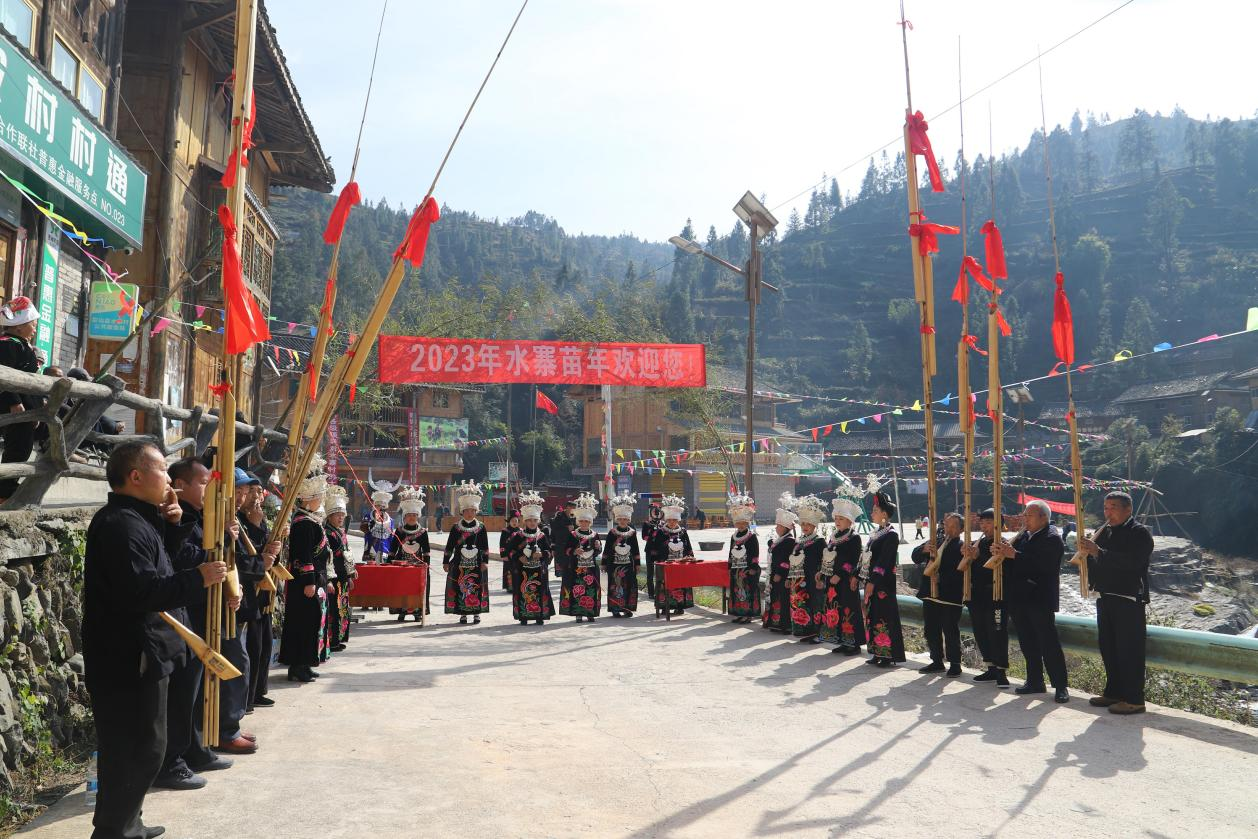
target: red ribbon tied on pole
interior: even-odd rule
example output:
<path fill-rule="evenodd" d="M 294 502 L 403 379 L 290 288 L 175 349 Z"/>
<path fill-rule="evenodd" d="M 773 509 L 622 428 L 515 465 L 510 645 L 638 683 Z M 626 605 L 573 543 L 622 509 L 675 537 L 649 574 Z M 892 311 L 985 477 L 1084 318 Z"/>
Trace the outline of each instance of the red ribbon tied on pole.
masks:
<path fill-rule="evenodd" d="M 1068 366 L 1073 364 L 1075 353 L 1072 314 L 1068 298 L 1064 289 L 1064 278 L 1060 271 L 1055 274 L 1054 316 L 1052 334 L 1055 353 L 1060 360 Z"/>
<path fill-rule="evenodd" d="M 987 351 L 979 348 L 977 336 L 966 334 L 963 339 L 964 343 L 973 350 L 981 355 L 985 356 L 988 355 Z"/>
<path fill-rule="evenodd" d="M 982 267 L 974 257 L 966 255 L 960 267 L 958 280 L 951 298 L 958 303 L 964 303 L 968 296 L 968 290 L 967 275 L 988 291 L 997 294 L 1001 293 L 994 282 L 983 274 Z"/>
<path fill-rule="evenodd" d="M 323 235 L 326 244 L 332 245 L 339 241 L 349 217 L 352 207 L 361 203 L 361 194 L 357 182 L 351 181 L 344 187 L 339 195 L 331 214 Z"/>
<path fill-rule="evenodd" d="M 960 231 L 958 227 L 937 224 L 927 221 L 925 215 L 919 212 L 920 223 L 911 224 L 908 229 L 910 236 L 917 237 L 919 241 L 919 252 L 921 256 L 927 256 L 932 253 L 938 253 L 940 249 L 937 235 L 957 235 Z"/>
<path fill-rule="evenodd" d="M 241 149 L 233 149 L 221 180 L 221 185 L 226 189 L 232 188 L 235 184 L 238 169 L 245 169 L 249 163 L 247 153 L 254 145 L 252 134 L 256 120 L 256 98 L 251 90 L 249 94 L 250 101 L 249 116 L 245 121 L 242 133 Z"/>
<path fill-rule="evenodd" d="M 942 176 L 927 133 L 928 125 L 921 111 L 917 111 L 907 117 L 907 128 L 909 136 L 910 148 L 913 154 L 924 156 L 926 160 L 932 191 L 937 192 L 945 192 Z"/>
<path fill-rule="evenodd" d="M 430 195 L 415 211 L 411 218 L 403 240 L 394 254 L 394 259 L 404 259 L 418 269 L 422 263 L 429 233 L 432 224 L 440 219 L 440 213 L 435 198 Z"/>
<path fill-rule="evenodd" d="M 994 280 L 1002 280 L 1008 277 L 1002 237 L 1000 230 L 994 221 L 989 219 L 982 225 L 981 230 L 985 238 L 985 250 L 987 269 Z"/>
<path fill-rule="evenodd" d="M 989 312 L 993 313 L 996 317 L 999 330 L 1004 337 L 1010 337 L 1012 334 L 1012 329 L 1004 317 L 1002 312 L 997 304 L 993 303 L 989 305 Z"/>
<path fill-rule="evenodd" d="M 241 354 L 255 344 L 270 338 L 269 328 L 243 278 L 236 224 L 230 209 L 223 204 L 218 211 L 220 224 L 223 230 L 222 261 L 225 318 L 224 335 L 226 349 L 229 354 Z"/>

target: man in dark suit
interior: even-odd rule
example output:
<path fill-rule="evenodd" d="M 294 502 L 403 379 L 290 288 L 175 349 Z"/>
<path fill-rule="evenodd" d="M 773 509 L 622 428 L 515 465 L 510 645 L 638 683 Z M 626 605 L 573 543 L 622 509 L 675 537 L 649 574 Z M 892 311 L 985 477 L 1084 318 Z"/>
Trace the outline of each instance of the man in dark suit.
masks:
<path fill-rule="evenodd" d="M 1026 662 L 1027 674 L 1025 685 L 1014 692 L 1024 695 L 1045 693 L 1044 671 L 1055 689 L 1055 701 L 1062 704 L 1069 700 L 1065 659 L 1055 625 L 1055 614 L 1059 607 L 1060 585 L 1059 581 L 1064 542 L 1057 528 L 1050 524 L 1051 512 L 1045 502 L 1037 500 L 1027 505 L 1024 518 L 1025 526 L 1010 544 L 1000 541 L 992 549 L 992 555 L 1003 559 L 1006 603 Z"/>
<path fill-rule="evenodd" d="M 188 654 L 183 640 L 157 613 L 204 602 L 204 588 L 226 579 L 226 564 L 215 561 L 175 572 L 168 554 L 167 525 L 178 521 L 182 512 L 168 481 L 164 456 L 150 443 L 126 443 L 114 448 L 105 471 L 111 490 L 107 502 L 94 516 L 86 536 L 84 588 L 83 657 L 97 734 L 99 791 L 93 822 L 93 839 L 150 839 L 165 832 L 161 827 L 145 827 L 140 816 L 145 793 L 159 772 L 166 751 L 168 689 L 170 676 Z"/>
<path fill-rule="evenodd" d="M 643 546 L 649 544 L 654 533 L 663 522 L 663 512 L 658 500 L 653 500 L 650 504 L 647 520 L 642 524 L 641 530 Z M 648 553 L 646 561 L 646 569 L 648 596 L 654 599 L 655 593 L 654 561 L 652 556 Z"/>
<path fill-rule="evenodd" d="M 1104 501 L 1105 525 L 1090 538 L 1080 538 L 1080 552 L 1072 562 L 1087 561 L 1089 587 L 1099 593 L 1097 605 L 1098 645 L 1106 672 L 1106 684 L 1102 694 L 1089 700 L 1091 705 L 1108 708 L 1110 713 L 1125 715 L 1145 712 L 1144 693 L 1146 646 L 1146 622 L 1145 607 L 1149 600 L 1148 570 L 1154 545 L 1150 531 L 1134 520 L 1132 499 L 1126 492 L 1108 493 Z"/>

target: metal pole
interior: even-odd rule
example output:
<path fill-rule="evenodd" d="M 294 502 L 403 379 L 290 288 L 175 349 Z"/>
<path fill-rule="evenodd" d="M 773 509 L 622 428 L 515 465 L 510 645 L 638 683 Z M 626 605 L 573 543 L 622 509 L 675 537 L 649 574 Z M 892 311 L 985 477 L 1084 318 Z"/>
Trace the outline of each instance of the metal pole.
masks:
<path fill-rule="evenodd" d="M 504 514 L 504 526 L 509 520 L 511 513 L 511 472 L 512 440 L 512 417 L 511 384 L 506 383 L 506 423 L 507 427 L 506 444 L 505 485 Z"/>
<path fill-rule="evenodd" d="M 536 417 L 537 419 L 537 385 L 533 384 L 533 393 L 531 423 L 531 430 L 533 433 L 532 462 L 530 479 L 532 487 L 536 488 L 536 460 L 537 438 Z"/>
<path fill-rule="evenodd" d="M 904 541 L 903 509 L 900 505 L 900 500 L 898 488 L 898 477 L 896 460 L 894 456 L 894 450 L 892 438 L 892 419 L 890 415 L 886 415 L 889 453 L 891 462 L 893 482 L 893 492 L 896 505 L 900 539 Z"/>
<path fill-rule="evenodd" d="M 604 481 L 606 493 L 605 497 L 610 520 L 610 502 L 614 492 L 612 474 L 612 417 L 611 408 L 612 390 L 610 385 L 602 385 L 602 393 L 604 420 Z"/>
<path fill-rule="evenodd" d="M 746 292 L 749 308 L 746 368 L 746 419 L 744 471 L 744 493 L 754 498 L 753 486 L 754 456 L 754 369 L 755 349 L 756 311 L 759 293 L 759 280 L 758 225 L 753 221 L 750 225 L 750 240 L 751 254 L 746 273 Z"/>
<path fill-rule="evenodd" d="M 1018 403 L 1019 449 L 1024 452 L 1026 451 L 1025 438 L 1024 403 L 1021 399 Z M 1019 473 L 1020 485 L 1019 492 L 1025 492 L 1025 458 L 1019 459 Z"/>

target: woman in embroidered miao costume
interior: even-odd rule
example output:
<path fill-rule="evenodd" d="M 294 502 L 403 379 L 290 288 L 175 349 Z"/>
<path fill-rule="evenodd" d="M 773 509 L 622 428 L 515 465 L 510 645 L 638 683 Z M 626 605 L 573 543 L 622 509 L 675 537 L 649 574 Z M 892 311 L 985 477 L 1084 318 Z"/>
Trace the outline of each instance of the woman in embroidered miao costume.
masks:
<path fill-rule="evenodd" d="M 859 584 L 861 541 L 853 526 L 862 513 L 856 488 L 848 482 L 839 487 L 837 496 L 832 503 L 835 530 L 827 543 L 822 563 L 822 576 L 825 581 L 825 607 L 821 628 L 821 640 L 836 644 L 833 652 L 850 655 L 858 653 L 861 645 L 866 642 Z"/>
<path fill-rule="evenodd" d="M 578 623 L 584 620 L 594 621 L 601 611 L 601 572 L 599 566 L 601 551 L 600 537 L 591 529 L 596 515 L 597 500 L 590 493 L 582 493 L 576 500 L 575 518 L 578 526 L 570 538 L 567 547 L 568 558 L 563 572 L 559 613 L 575 617 Z"/>
<path fill-rule="evenodd" d="M 749 495 L 730 495 L 727 508 L 736 531 L 731 537 L 728 556 L 729 570 L 729 611 L 734 623 L 749 623 L 761 614 L 760 575 L 760 549 L 757 534 L 749 529 L 755 514 L 755 500 Z"/>
<path fill-rule="evenodd" d="M 445 592 L 445 613 L 460 615 L 459 624 L 468 624 L 467 617 L 472 614 L 474 623 L 480 623 L 480 614 L 489 611 L 488 538 L 485 526 L 477 517 L 483 498 L 483 491 L 477 482 L 469 480 L 457 485 L 455 494 L 461 517 L 452 529 L 446 544 L 443 557 L 443 568 L 447 573 Z"/>
<path fill-rule="evenodd" d="M 537 626 L 555 615 L 555 609 L 549 586 L 549 566 L 553 558 L 553 549 L 548 535 L 539 528 L 543 505 L 543 497 L 535 491 L 527 491 L 520 495 L 522 527 L 511 533 L 505 541 L 503 549 L 503 561 L 510 567 L 513 617 L 525 626 L 531 619 Z"/>
<path fill-rule="evenodd" d="M 637 609 L 638 591 L 637 570 L 641 563 L 641 552 L 636 529 L 632 525 L 632 517 L 637 497 L 635 493 L 622 493 L 613 497 L 610 505 L 614 522 L 607 535 L 603 553 L 603 564 L 607 574 L 607 603 L 612 616 L 630 618 Z"/>

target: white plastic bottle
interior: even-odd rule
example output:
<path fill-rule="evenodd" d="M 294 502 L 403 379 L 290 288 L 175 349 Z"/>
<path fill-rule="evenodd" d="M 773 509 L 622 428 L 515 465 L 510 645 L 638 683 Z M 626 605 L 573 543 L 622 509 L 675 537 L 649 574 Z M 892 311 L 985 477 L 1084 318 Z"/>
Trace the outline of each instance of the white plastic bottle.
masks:
<path fill-rule="evenodd" d="M 92 754 L 87 766 L 85 797 L 85 805 L 91 808 L 95 808 L 99 783 L 98 782 L 98 753 L 94 751 Z"/>

